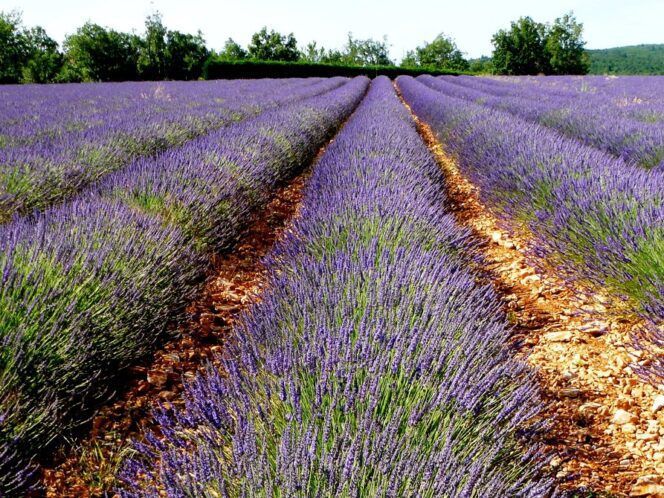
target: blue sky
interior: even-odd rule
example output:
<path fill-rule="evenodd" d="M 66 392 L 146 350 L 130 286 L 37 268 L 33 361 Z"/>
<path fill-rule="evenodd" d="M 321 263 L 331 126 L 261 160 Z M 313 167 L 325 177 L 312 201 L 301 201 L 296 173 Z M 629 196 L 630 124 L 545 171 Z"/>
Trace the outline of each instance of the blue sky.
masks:
<path fill-rule="evenodd" d="M 294 32 L 301 46 L 314 39 L 327 47 L 341 47 L 349 31 L 359 38 L 388 36 L 392 56 L 398 60 L 410 49 L 443 32 L 453 37 L 462 51 L 471 57 L 491 54 L 491 35 L 520 16 L 529 15 L 540 22 L 548 22 L 572 9 L 585 26 L 585 37 L 588 48 L 601 48 L 642 43 L 664 43 L 664 0 L 555 0 L 551 1 L 523 0 L 328 0 L 324 2 L 301 0 L 234 0 L 0 0 L 0 10 L 22 9 L 26 25 L 42 25 L 52 37 L 61 42 L 65 35 L 88 20 L 120 30 L 142 32 L 144 17 L 157 8 L 162 14 L 167 27 L 187 32 L 201 29 L 210 47 L 219 49 L 229 36 L 245 46 L 254 32 L 264 25 L 285 32 Z"/>

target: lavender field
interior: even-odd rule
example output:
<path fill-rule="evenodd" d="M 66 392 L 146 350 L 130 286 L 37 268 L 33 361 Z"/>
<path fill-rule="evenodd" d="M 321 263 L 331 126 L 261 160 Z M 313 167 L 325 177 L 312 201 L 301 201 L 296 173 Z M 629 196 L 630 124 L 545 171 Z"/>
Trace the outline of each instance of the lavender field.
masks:
<path fill-rule="evenodd" d="M 0 96 L 0 496 L 247 497 L 495 497 L 610 496 L 656 496 L 664 487 L 664 132 L 664 77 L 486 77 L 424 76 L 236 80 L 4 86 Z M 233 296 L 243 277 L 221 279 L 218 265 L 246 245 L 263 211 L 276 241 L 259 261 L 250 292 L 233 311 L 206 299 L 206 289 L 226 286 Z M 223 323 L 223 334 L 201 339 L 215 354 L 170 349 L 168 372 L 153 364 L 158 352 L 189 332 L 192 321 Z M 140 401 L 141 411 L 114 410 L 112 418 L 136 418 L 131 430 L 102 433 L 98 413 L 129 393 Z M 269 222 L 275 194 L 303 184 L 283 229 Z M 105 439 L 122 448 L 110 458 Z"/>

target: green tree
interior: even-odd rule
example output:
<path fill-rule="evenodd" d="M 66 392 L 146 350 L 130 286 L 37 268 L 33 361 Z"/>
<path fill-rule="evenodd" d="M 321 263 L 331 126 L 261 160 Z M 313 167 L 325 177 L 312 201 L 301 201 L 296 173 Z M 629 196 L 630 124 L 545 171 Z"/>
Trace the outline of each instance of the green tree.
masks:
<path fill-rule="evenodd" d="M 17 11 L 13 11 L 8 13 L 0 12 L 0 83 L 18 83 L 21 78 L 23 65 L 27 62 L 29 55 L 29 49 L 28 42 L 22 27 L 22 23 L 21 14 Z"/>
<path fill-rule="evenodd" d="M 343 52 L 343 62 L 347 64 L 367 66 L 368 65 L 392 65 L 393 63 L 389 56 L 389 48 L 386 36 L 381 42 L 370 38 L 362 40 L 353 38 L 352 33 L 349 33 L 347 42 Z"/>
<path fill-rule="evenodd" d="M 221 60 L 231 61 L 238 60 L 243 60 L 248 58 L 248 54 L 246 50 L 231 38 L 228 38 L 225 43 L 224 47 L 220 53 L 219 51 L 218 58 Z"/>
<path fill-rule="evenodd" d="M 352 64 L 347 54 L 337 49 L 331 49 L 322 55 L 320 62 L 334 64 Z"/>
<path fill-rule="evenodd" d="M 416 52 L 410 49 L 402 59 L 401 62 L 401 67 L 412 68 L 418 67 L 418 63 L 416 55 Z"/>
<path fill-rule="evenodd" d="M 493 63 L 491 58 L 487 56 L 481 56 L 480 58 L 469 60 L 469 70 L 474 73 L 491 74 L 494 72 Z"/>
<path fill-rule="evenodd" d="M 577 22 L 572 12 L 556 19 L 552 25 L 548 26 L 534 21 L 528 17 L 521 18 L 517 21 L 512 23 L 509 31 L 501 30 L 495 34 L 492 40 L 494 45 L 493 64 L 495 72 L 502 74 L 587 74 L 589 67 L 589 60 L 584 48 L 585 44 L 583 40 L 583 25 Z"/>
<path fill-rule="evenodd" d="M 319 47 L 315 41 L 309 43 L 301 53 L 300 58 L 308 62 L 353 65 L 359 66 L 378 65 L 391 65 L 393 63 L 389 57 L 389 50 L 386 37 L 381 42 L 370 38 L 362 40 L 353 38 L 352 33 L 348 33 L 347 42 L 341 50 L 335 49 L 326 50 L 324 47 Z"/>
<path fill-rule="evenodd" d="M 604 49 L 590 50 L 586 51 L 590 60 L 589 74 L 640 74 L 645 75 L 649 74 L 653 75 L 657 74 L 664 75 L 664 44 L 641 45 L 633 46 L 617 47 L 609 49 Z"/>
<path fill-rule="evenodd" d="M 138 71 L 142 79 L 151 80 L 160 80 L 166 78 L 167 54 L 167 30 L 162 21 L 161 13 L 157 12 L 146 17 L 145 25 L 145 34 L 141 42 L 140 54 L 138 60 Z"/>
<path fill-rule="evenodd" d="M 470 67 L 468 61 L 463 57 L 463 53 L 459 50 L 453 39 L 441 33 L 431 42 L 426 43 L 422 46 L 415 49 L 415 51 L 409 51 L 401 64 L 406 67 L 422 67 L 426 66 L 438 69 L 461 70 L 466 70 Z"/>
<path fill-rule="evenodd" d="M 48 36 L 43 28 L 37 26 L 25 32 L 25 36 L 28 50 L 28 59 L 22 69 L 22 81 L 29 83 L 45 83 L 54 81 L 62 66 L 63 60 L 62 54 L 58 50 L 58 46 L 57 42 Z"/>
<path fill-rule="evenodd" d="M 166 75 L 169 79 L 188 80 L 196 79 L 201 76 L 204 63 L 209 54 L 205 41 L 200 30 L 196 35 L 186 34 L 176 31 L 168 31 L 166 38 Z"/>
<path fill-rule="evenodd" d="M 300 54 L 297 48 L 297 41 L 293 34 L 283 35 L 273 30 L 268 31 L 265 26 L 258 32 L 253 34 L 251 41 L 248 47 L 249 56 L 253 59 L 260 60 L 295 61 L 299 59 Z"/>
<path fill-rule="evenodd" d="M 548 73 L 550 68 L 546 45 L 547 30 L 545 25 L 535 22 L 531 17 L 521 17 L 516 22 L 512 22 L 510 30 L 500 30 L 493 36 L 492 41 L 494 46 L 493 57 L 493 64 L 496 72 L 500 74 L 519 75 L 532 75 L 540 73 Z"/>
<path fill-rule="evenodd" d="M 64 43 L 65 53 L 65 64 L 59 78 L 63 81 L 116 81 L 133 80 L 137 78 L 136 68 L 139 55 L 140 39 L 134 35 L 118 32 L 89 22 L 77 30 L 75 34 L 67 36 Z"/>
<path fill-rule="evenodd" d="M 324 47 L 318 47 L 316 40 L 308 43 L 304 50 L 301 52 L 300 59 L 304 61 L 312 63 L 316 63 L 327 62 L 327 52 Z"/>
<path fill-rule="evenodd" d="M 552 74 L 587 74 L 590 66 L 589 58 L 584 49 L 585 43 L 582 36 L 583 32 L 583 24 L 577 22 L 573 14 L 571 12 L 555 20 L 552 26 L 548 30 L 546 40 L 546 50 Z"/>

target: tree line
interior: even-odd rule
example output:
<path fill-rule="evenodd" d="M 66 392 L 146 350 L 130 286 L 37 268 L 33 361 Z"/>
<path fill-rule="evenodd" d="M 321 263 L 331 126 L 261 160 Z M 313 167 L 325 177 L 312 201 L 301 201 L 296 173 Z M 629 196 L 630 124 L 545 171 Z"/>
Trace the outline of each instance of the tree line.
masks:
<path fill-rule="evenodd" d="M 618 47 L 607 49 L 599 49 L 589 51 L 591 61 L 589 74 L 620 74 L 643 75 L 664 75 L 664 44 L 644 44 L 642 45 Z"/>
<path fill-rule="evenodd" d="M 348 66 L 397 66 L 396 62 L 390 58 L 388 39 L 357 39 L 349 32 L 345 45 L 339 49 L 329 49 L 312 42 L 300 49 L 293 33 L 283 34 L 265 27 L 253 34 L 247 48 L 229 38 L 220 51 L 209 50 L 201 32 L 190 34 L 168 29 L 158 12 L 146 17 L 144 33 L 140 34 L 121 32 L 89 21 L 65 38 L 62 48 L 40 26 L 25 28 L 19 12 L 0 13 L 0 83 L 30 83 L 143 80 L 189 80 L 201 78 L 207 61 L 276 61 L 336 64 Z M 469 61 L 452 38 L 444 34 L 409 51 L 399 63 L 399 67 L 509 74 L 586 74 L 589 64 L 583 41 L 583 27 L 570 12 L 548 24 L 539 23 L 526 16 L 511 23 L 510 29 L 501 29 L 491 38 L 494 48 L 492 56 Z"/>

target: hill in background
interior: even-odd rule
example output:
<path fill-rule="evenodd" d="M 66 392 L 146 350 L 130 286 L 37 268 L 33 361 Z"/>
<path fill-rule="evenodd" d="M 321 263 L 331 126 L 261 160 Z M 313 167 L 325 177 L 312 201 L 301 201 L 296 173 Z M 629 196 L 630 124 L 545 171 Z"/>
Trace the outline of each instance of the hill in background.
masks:
<path fill-rule="evenodd" d="M 588 50 L 591 62 L 589 74 L 655 74 L 664 75 L 664 44 L 644 44 L 640 45 L 618 47 L 606 49 Z"/>

